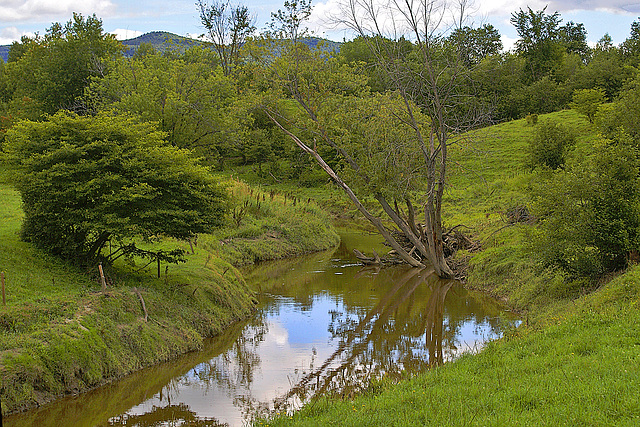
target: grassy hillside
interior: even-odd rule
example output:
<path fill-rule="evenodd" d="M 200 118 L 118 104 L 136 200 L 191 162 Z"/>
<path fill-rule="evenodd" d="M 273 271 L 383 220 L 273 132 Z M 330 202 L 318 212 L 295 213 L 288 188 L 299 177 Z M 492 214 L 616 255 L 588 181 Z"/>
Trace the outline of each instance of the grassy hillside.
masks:
<path fill-rule="evenodd" d="M 247 263 L 330 248 L 339 240 L 327 217 L 312 203 L 293 203 L 278 195 L 262 194 L 239 182 L 227 183 L 234 195 L 236 217 L 228 217 L 228 227 L 217 231 L 216 235 L 201 235 L 191 251 L 190 243 L 165 241 L 161 244 L 173 248 L 177 243 L 188 251 L 187 262 L 179 265 L 162 265 L 160 279 L 155 264 L 147 265 L 142 259 L 130 259 L 104 269 L 110 286 L 102 293 L 97 266 L 89 271 L 67 264 L 38 251 L 18 238 L 22 215 L 19 194 L 0 175 L 0 269 L 6 277 L 6 306 L 0 307 L 0 395 L 3 413 L 27 409 L 67 394 L 81 392 L 142 368 L 199 348 L 204 338 L 220 333 L 232 323 L 248 315 L 256 302 L 233 264 Z M 244 212 L 238 221 L 242 207 Z"/>
<path fill-rule="evenodd" d="M 640 387 L 640 266 L 635 266 L 592 292 L 579 286 L 570 287 L 558 274 L 539 272 L 529 251 L 528 232 L 533 224 L 508 222 L 508 212 L 517 206 L 528 206 L 527 186 L 535 176 L 527 166 L 526 146 L 535 128 L 522 120 L 496 125 L 476 132 L 472 139 L 453 148 L 445 216 L 448 226 L 461 225 L 482 244 L 481 252 L 458 255 L 471 257 L 468 286 L 482 289 L 504 299 L 523 312 L 525 324 L 488 346 L 477 355 L 467 355 L 458 360 L 397 384 L 386 381 L 372 385 L 367 393 L 352 400 L 324 398 L 305 407 L 297 414 L 263 422 L 270 425 L 399 425 L 581 425 L 638 425 L 640 421 L 640 398 L 637 391 Z M 574 156 L 594 140 L 595 134 L 588 122 L 571 110 L 539 117 L 559 120 L 576 131 L 578 138 Z"/>

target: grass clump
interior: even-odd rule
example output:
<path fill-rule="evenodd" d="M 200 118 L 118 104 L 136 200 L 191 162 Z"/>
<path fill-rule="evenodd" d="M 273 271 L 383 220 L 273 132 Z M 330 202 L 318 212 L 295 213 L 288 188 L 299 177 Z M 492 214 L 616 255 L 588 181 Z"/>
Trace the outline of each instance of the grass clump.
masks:
<path fill-rule="evenodd" d="M 331 218 L 312 198 L 302 198 L 273 190 L 265 191 L 238 181 L 229 181 L 235 205 L 226 226 L 217 231 L 212 235 L 202 239 L 207 248 L 215 251 L 219 257 L 235 265 L 250 264 L 270 259 L 277 259 L 329 249 L 339 243 L 339 237 L 333 227 Z"/>

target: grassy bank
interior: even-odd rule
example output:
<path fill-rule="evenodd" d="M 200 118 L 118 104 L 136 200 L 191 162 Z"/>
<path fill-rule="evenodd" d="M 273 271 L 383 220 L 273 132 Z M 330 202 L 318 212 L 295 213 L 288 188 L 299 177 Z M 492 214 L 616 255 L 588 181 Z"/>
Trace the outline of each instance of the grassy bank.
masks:
<path fill-rule="evenodd" d="M 201 347 L 204 338 L 220 333 L 232 323 L 247 316 L 254 306 L 255 300 L 234 265 L 294 255 L 327 248 L 337 243 L 338 238 L 327 217 L 314 203 L 296 204 L 258 193 L 246 185 L 229 181 L 236 216 L 230 215 L 227 225 L 212 235 L 200 235 L 197 242 L 161 242 L 168 248 L 179 244 L 188 252 L 186 264 L 163 265 L 158 278 L 156 263 L 149 265 L 142 259 L 130 259 L 104 269 L 110 286 L 102 293 L 97 268 L 87 271 L 52 258 L 18 239 L 22 215 L 19 195 L 9 184 L 0 184 L 0 269 L 6 276 L 6 306 L 0 308 L 0 365 L 2 412 L 7 413 L 29 409 L 70 393 L 82 392 L 140 369 Z"/>
<path fill-rule="evenodd" d="M 536 127 L 519 120 L 477 131 L 471 144 L 461 144 L 452 148 L 451 183 L 447 193 L 444 217 L 448 228 L 459 224 L 481 244 L 481 252 L 457 254 L 469 258 L 468 286 L 482 290 L 504 300 L 523 313 L 525 324 L 488 346 L 478 354 L 464 356 L 454 362 L 396 384 L 385 381 L 372 385 L 367 393 L 352 400 L 323 398 L 310 404 L 294 415 L 262 422 L 272 425 L 372 425 L 637 425 L 640 421 L 640 401 L 636 392 L 640 385 L 640 342 L 637 337 L 640 324 L 640 267 L 636 266 L 607 282 L 569 281 L 559 272 L 541 270 L 530 252 L 529 236 L 533 223 L 511 222 L 508 217 L 513 208 L 530 204 L 527 188 L 536 176 L 527 165 L 526 146 Z M 539 118 L 559 120 L 578 134 L 575 155 L 595 139 L 595 132 L 587 121 L 572 111 L 564 111 Z"/>
<path fill-rule="evenodd" d="M 370 388 L 369 392 L 352 400 L 320 399 L 293 416 L 272 420 L 269 425 L 295 425 L 316 426 L 333 425 L 366 426 L 393 425 L 399 426 L 446 425 L 458 426 L 467 425 L 485 426 L 546 425 L 632 426 L 640 424 L 640 398 L 637 391 L 640 386 L 640 346 L 637 333 L 640 323 L 637 301 L 640 291 L 640 268 L 634 268 L 630 273 L 615 280 L 595 294 L 581 298 L 549 315 L 544 322 L 534 327 L 520 328 L 497 342 L 491 343 L 477 355 L 466 355 L 456 361 L 397 384 L 382 383 Z"/>

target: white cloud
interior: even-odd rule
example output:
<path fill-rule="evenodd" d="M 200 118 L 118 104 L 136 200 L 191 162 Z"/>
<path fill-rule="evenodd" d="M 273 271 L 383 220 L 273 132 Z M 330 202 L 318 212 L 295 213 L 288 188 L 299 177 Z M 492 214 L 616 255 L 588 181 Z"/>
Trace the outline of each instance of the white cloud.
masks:
<path fill-rule="evenodd" d="M 112 31 L 110 33 L 115 35 L 118 40 L 125 40 L 137 37 L 145 33 L 138 31 L 126 29 L 116 29 Z"/>
<path fill-rule="evenodd" d="M 478 12 L 483 15 L 502 15 L 509 14 L 530 8 L 535 11 L 541 10 L 546 6 L 547 13 L 552 13 L 557 11 L 561 13 L 580 11 L 596 11 L 621 14 L 637 14 L 640 10 L 640 3 L 627 0 L 557 0 L 553 1 L 539 0 L 492 0 L 488 1 L 479 1 L 475 4 L 478 6 Z"/>
<path fill-rule="evenodd" d="M 0 30 L 0 45 L 7 45 L 20 40 L 22 36 L 34 37 L 35 35 L 34 33 L 22 31 L 15 27 L 6 27 L 1 29 Z"/>
<path fill-rule="evenodd" d="M 515 45 L 518 39 L 508 37 L 504 35 L 501 35 L 501 40 L 503 44 L 503 51 L 507 52 L 515 48 Z"/>
<path fill-rule="evenodd" d="M 528 6 L 534 11 L 543 9 L 549 2 L 548 1 L 534 0 L 527 1 L 525 0 L 494 0 L 490 1 L 482 2 L 477 3 L 477 14 L 483 16 L 508 15 L 521 9 L 526 10 Z M 551 10 L 551 6 L 547 7 L 547 11 Z"/>
<path fill-rule="evenodd" d="M 0 0 L 0 20 L 3 22 L 15 22 L 41 20 L 45 21 L 56 20 L 68 20 L 74 11 L 86 15 L 95 14 L 102 17 L 111 15 L 116 11 L 116 5 L 110 0 Z"/>
<path fill-rule="evenodd" d="M 640 3 L 627 0 L 557 0 L 555 1 L 551 1 L 547 10 L 552 11 L 566 12 L 571 11 L 600 11 L 612 13 L 627 14 L 637 14 L 640 10 Z"/>

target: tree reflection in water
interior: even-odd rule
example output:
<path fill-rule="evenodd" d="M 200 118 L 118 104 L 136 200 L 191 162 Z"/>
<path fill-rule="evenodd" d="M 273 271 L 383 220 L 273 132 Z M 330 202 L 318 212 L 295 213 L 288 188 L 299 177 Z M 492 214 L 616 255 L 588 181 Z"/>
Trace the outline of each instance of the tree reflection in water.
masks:
<path fill-rule="evenodd" d="M 342 395 L 351 395 L 367 387 L 371 380 L 385 375 L 398 374 L 402 371 L 416 372 L 444 362 L 443 350 L 445 299 L 454 282 L 441 280 L 431 271 L 412 269 L 403 274 L 378 302 L 376 306 L 365 314 L 354 318 L 349 313 L 334 311 L 329 329 L 334 339 L 340 340 L 336 350 L 319 366 L 300 379 L 286 394 L 275 401 L 275 410 L 279 412 L 292 410 L 300 402 L 305 402 L 315 395 L 330 393 L 338 393 Z M 430 290 L 430 297 L 423 303 L 412 298 L 417 287 L 426 283 Z M 455 339 L 457 324 L 445 334 L 449 341 Z M 418 316 L 414 313 L 415 304 L 420 304 Z"/>
<path fill-rule="evenodd" d="M 124 414 L 109 420 L 109 426 L 131 426 L 142 427 L 177 426 L 187 425 L 195 427 L 214 427 L 226 425 L 220 423 L 214 419 L 204 419 L 197 416 L 197 414 L 189 409 L 188 405 L 182 403 L 175 405 L 170 405 L 163 407 L 154 406 L 152 410 L 141 415 L 132 415 Z M 168 420 L 172 424 L 167 424 Z"/>
<path fill-rule="evenodd" d="M 372 379 L 387 375 L 396 375 L 403 371 L 416 372 L 441 363 L 450 356 L 443 349 L 443 339 L 447 349 L 455 348 L 457 330 L 465 318 L 453 320 L 449 317 L 446 331 L 444 327 L 445 299 L 455 282 L 442 280 L 427 270 L 411 269 L 401 271 L 393 283 L 372 308 L 366 309 L 358 305 L 341 304 L 341 310 L 332 310 L 328 330 L 335 350 L 325 359 L 318 361 L 315 348 L 311 350 L 307 365 L 303 368 L 290 367 L 290 388 L 285 394 L 267 402 L 255 396 L 252 387 L 255 375 L 261 368 L 260 347 L 269 331 L 269 324 L 264 313 L 256 317 L 245 328 L 229 350 L 194 367 L 192 371 L 166 386 L 159 399 L 169 402 L 177 397 L 181 388 L 197 381 L 205 394 L 214 387 L 225 392 L 242 413 L 242 418 L 247 421 L 258 415 L 264 416 L 273 411 L 290 412 L 319 394 L 334 393 L 350 395 L 366 387 Z M 360 274 L 377 275 L 376 271 L 362 270 Z M 421 286 L 426 287 L 418 297 L 414 292 Z M 313 303 L 305 300 L 304 306 Z"/>
<path fill-rule="evenodd" d="M 267 401 L 255 395 L 252 388 L 256 373 L 261 370 L 260 346 L 269 332 L 266 310 L 248 324 L 229 350 L 197 366 L 189 373 L 165 388 L 164 395 L 169 403 L 172 395 L 191 382 L 197 382 L 205 393 L 213 387 L 223 390 L 241 412 L 243 420 L 248 421 L 257 416 L 264 416 L 272 412 L 291 412 L 317 395 L 332 393 L 351 395 L 367 387 L 371 380 L 387 375 L 398 375 L 402 372 L 414 373 L 442 363 L 456 354 L 457 348 L 463 346 L 459 341 L 459 330 L 469 319 L 469 309 L 463 314 L 448 313 L 445 317 L 445 301 L 455 282 L 440 279 L 428 270 L 395 270 L 391 284 L 370 310 L 358 304 L 341 304 L 339 309 L 332 310 L 328 329 L 334 349 L 327 358 L 318 361 L 315 347 L 312 351 L 304 368 L 290 367 L 290 389 L 281 396 Z M 302 309 L 307 311 L 314 301 L 307 296 L 300 296 Z M 363 269 L 357 275 L 377 276 L 379 271 Z M 273 306 L 271 313 L 281 308 Z"/>
<path fill-rule="evenodd" d="M 497 318 L 501 312 L 494 300 L 470 292 L 450 281 L 443 281 L 428 271 L 393 267 L 380 270 L 362 269 L 347 258 L 348 252 L 336 254 L 328 252 L 299 259 L 259 265 L 243 273 L 253 288 L 261 294 L 261 309 L 253 318 L 230 327 L 199 351 L 137 373 L 86 395 L 72 398 L 14 418 L 7 425 L 16 426 L 47 425 L 65 426 L 86 425 L 137 425 L 141 426 L 247 424 L 254 416 L 294 410 L 322 392 L 349 395 L 367 386 L 372 379 L 404 372 L 417 372 L 442 363 L 458 353 L 467 339 L 476 340 L 482 333 L 499 337 L 501 329 Z M 362 235 L 352 238 L 362 245 Z"/>

